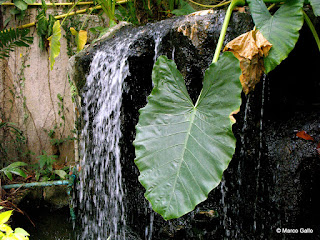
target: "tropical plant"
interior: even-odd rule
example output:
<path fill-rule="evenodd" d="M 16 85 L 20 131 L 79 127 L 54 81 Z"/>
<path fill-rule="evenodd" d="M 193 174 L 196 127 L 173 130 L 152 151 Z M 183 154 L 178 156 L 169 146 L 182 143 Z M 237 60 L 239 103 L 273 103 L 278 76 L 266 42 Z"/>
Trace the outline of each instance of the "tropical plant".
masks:
<path fill-rule="evenodd" d="M 56 21 L 55 21 L 52 30 L 53 28 L 53 32 L 52 35 L 48 38 L 50 49 L 49 57 L 50 63 L 50 68 L 52 71 L 55 62 L 55 58 L 60 54 L 60 49 L 61 43 L 60 45 L 61 34 L 61 30 L 60 21 L 58 20 Z"/>
<path fill-rule="evenodd" d="M 22 131 L 13 123 L 5 121 L 1 121 L 3 122 L 0 122 L 0 133 L 1 131 L 0 145 L 1 165 L 0 164 L 1 168 L 3 166 L 3 162 L 10 162 L 15 160 L 15 156 L 13 158 L 9 148 L 7 147 L 10 145 L 14 146 L 14 151 L 19 154 L 23 154 L 23 147 L 26 143 L 26 139 Z"/>
<path fill-rule="evenodd" d="M 42 0 L 42 10 L 38 12 L 38 14 L 36 18 L 37 22 L 36 26 L 37 30 L 37 33 L 39 37 L 39 46 L 41 50 L 43 50 L 49 47 L 48 37 L 52 35 L 53 31 L 53 26 L 56 20 L 53 15 L 49 14 L 49 16 L 47 19 L 46 9 L 47 11 L 47 6 L 44 0 Z"/>
<path fill-rule="evenodd" d="M 21 228 L 15 228 L 14 230 L 7 224 L 6 224 L 10 218 L 13 212 L 13 210 L 9 210 L 11 211 L 5 211 L 0 213 L 0 240 L 27 240 L 30 238 L 27 236 L 30 236 L 28 232 Z M 0 207 L 0 210 L 4 209 L 2 208 L 4 207 Z"/>
<path fill-rule="evenodd" d="M 116 0 L 97 0 L 97 1 L 102 8 L 104 12 L 107 16 L 109 20 L 109 27 L 111 27 L 117 24 L 117 20 L 115 16 L 115 10 Z"/>
<path fill-rule="evenodd" d="M 41 179 L 41 181 L 55 180 L 58 176 L 60 179 L 64 179 L 68 176 L 65 170 L 58 170 L 54 169 L 53 165 L 56 161 L 58 156 L 54 155 L 48 155 L 46 151 L 43 151 L 43 154 L 38 156 L 38 162 L 35 166 L 35 177 L 37 181 Z"/>
<path fill-rule="evenodd" d="M 226 15 L 213 60 L 204 77 L 202 90 L 196 104 L 192 103 L 185 86 L 183 78 L 172 61 L 163 56 L 159 57 L 153 68 L 152 77 L 154 86 L 146 106 L 140 110 L 139 122 L 136 127 L 136 138 L 134 142 L 136 153 L 135 162 L 140 172 L 139 180 L 146 190 L 145 197 L 151 202 L 153 209 L 167 219 L 177 218 L 194 209 L 196 205 L 206 199 L 210 191 L 220 183 L 223 172 L 228 166 L 235 150 L 235 139 L 232 132 L 229 116 L 240 106 L 240 96 L 241 90 L 239 79 L 241 73 L 238 60 L 230 53 L 225 53 L 219 58 L 224 38 L 231 14 L 235 6 L 245 4 L 240 0 L 232 0 Z M 272 16 L 262 0 L 248 0 L 249 5 L 256 27 L 273 46 L 268 54 L 270 47 L 264 53 L 258 56 L 265 58 L 261 67 L 267 74 L 283 61 L 293 49 L 299 37 L 299 31 L 303 24 L 303 0 L 287 0 Z M 319 6 L 315 1 L 311 1 L 314 12 L 318 15 Z M 317 36 L 315 31 L 313 36 Z"/>
<path fill-rule="evenodd" d="M 33 37 L 29 37 L 27 36 L 30 31 L 29 29 L 6 29 L 0 32 L 0 59 L 4 58 L 9 57 L 9 52 L 14 51 L 14 47 L 29 47 L 29 45 L 33 43 Z"/>
<path fill-rule="evenodd" d="M 247 0 L 251 11 L 251 14 L 257 28 L 262 34 L 272 45 L 271 49 L 268 56 L 264 58 L 264 65 L 267 74 L 271 71 L 285 59 L 294 47 L 299 37 L 299 31 L 303 24 L 303 13 L 302 9 L 303 5 L 303 0 L 293 0 L 285 2 L 272 16 L 263 1 L 257 0 Z"/>
<path fill-rule="evenodd" d="M 72 27 L 71 26 L 70 30 L 73 36 L 74 34 L 77 46 L 77 52 L 81 51 L 84 47 L 87 42 L 87 32 L 84 30 L 80 30 L 79 32 L 77 31 Z"/>
<path fill-rule="evenodd" d="M 28 9 L 28 5 L 31 4 L 32 4 L 36 1 L 34 0 L 14 0 L 13 3 L 15 7 L 11 9 L 10 10 L 10 14 L 12 15 L 19 20 L 23 20 L 26 15 L 26 10 Z M 11 17 L 8 17 L 5 21 L 5 25 L 11 21 Z M 7 1 L 5 0 L 0 0 L 0 5 L 5 2 Z"/>
<path fill-rule="evenodd" d="M 241 101 L 241 85 L 239 79 L 241 72 L 238 60 L 229 52 L 224 54 L 217 63 L 213 63 L 206 71 L 203 82 L 203 88 L 196 104 L 194 105 L 188 94 L 183 78 L 173 62 L 165 57 L 159 57 L 154 67 L 152 75 L 154 85 L 154 89 L 149 97 L 147 106 L 140 110 L 140 116 L 134 143 L 136 150 L 136 163 L 141 173 L 139 180 L 146 189 L 145 197 L 152 203 L 153 209 L 167 219 L 176 218 L 194 209 L 196 205 L 206 199 L 210 191 L 220 183 L 223 172 L 227 167 L 233 155 L 235 148 L 235 139 L 232 133 L 232 123 L 229 117 L 230 113 L 239 109 Z"/>
<path fill-rule="evenodd" d="M 23 162 L 18 162 L 20 161 L 12 163 L 11 164 L 1 169 L 0 170 L 1 175 L 6 175 L 4 176 L 8 177 L 11 181 L 13 178 L 12 174 L 15 174 L 23 177 L 26 178 L 27 176 L 24 170 L 20 168 L 27 166 L 27 164 Z"/>

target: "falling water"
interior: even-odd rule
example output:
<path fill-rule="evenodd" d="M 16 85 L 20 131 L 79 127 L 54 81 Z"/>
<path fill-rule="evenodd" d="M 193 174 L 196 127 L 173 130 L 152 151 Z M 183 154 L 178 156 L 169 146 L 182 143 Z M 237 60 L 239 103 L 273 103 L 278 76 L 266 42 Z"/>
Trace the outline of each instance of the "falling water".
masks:
<path fill-rule="evenodd" d="M 150 212 L 149 213 L 149 225 L 145 227 L 145 240 L 152 240 L 153 227 L 154 217 L 154 212 L 153 212 L 151 203 L 148 204 L 150 205 L 146 208 L 146 211 Z"/>
<path fill-rule="evenodd" d="M 256 231 L 257 229 L 256 215 L 257 211 L 257 204 L 258 200 L 259 190 L 260 184 L 259 186 L 260 176 L 260 169 L 261 161 L 263 146 L 263 119 L 264 115 L 265 95 L 266 77 L 265 73 L 262 78 L 262 92 L 261 99 L 260 118 L 259 138 L 259 155 L 258 155 L 256 171 L 257 171 L 256 182 L 256 197 L 254 207 L 254 218 L 253 216 L 254 221 L 253 226 L 253 230 Z"/>
<path fill-rule="evenodd" d="M 121 170 L 119 140 L 121 136 L 120 125 L 120 112 L 122 96 L 122 87 L 124 79 L 129 75 L 129 69 L 127 61 L 129 45 L 134 41 L 130 35 L 128 38 L 115 41 L 113 46 L 108 45 L 103 51 L 98 51 L 94 57 L 91 66 L 90 73 L 88 77 L 83 96 L 83 111 L 85 125 L 82 132 L 82 157 L 79 190 L 79 206 L 80 218 L 82 222 L 82 232 L 78 239 L 99 239 L 104 240 L 111 236 L 111 239 L 126 239 L 125 232 L 126 220 L 123 200 L 124 192 L 122 185 L 122 175 Z"/>
<path fill-rule="evenodd" d="M 165 36 L 166 32 L 167 31 L 163 31 L 163 27 L 164 26 L 160 25 L 156 32 L 154 34 L 154 39 L 155 45 L 154 52 L 155 52 L 153 61 L 156 62 L 157 59 L 160 53 L 161 42 L 163 37 Z"/>

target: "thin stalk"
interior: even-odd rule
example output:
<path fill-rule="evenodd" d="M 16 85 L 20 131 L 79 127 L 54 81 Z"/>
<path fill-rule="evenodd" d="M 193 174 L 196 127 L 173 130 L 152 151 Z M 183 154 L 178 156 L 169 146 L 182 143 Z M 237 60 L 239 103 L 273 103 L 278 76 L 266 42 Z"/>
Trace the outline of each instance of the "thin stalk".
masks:
<path fill-rule="evenodd" d="M 74 5 L 74 3 L 69 2 L 67 3 L 46 3 L 47 6 L 67 6 Z M 82 3 L 78 3 L 78 5 L 91 5 L 95 3 L 92 2 L 80 2 Z M 7 3 L 2 3 L 1 6 L 14 6 L 14 3 L 9 3 L 5 2 Z M 28 6 L 42 6 L 42 3 L 31 3 L 33 4 L 28 4 Z"/>
<path fill-rule="evenodd" d="M 90 12 L 93 8 L 93 10 L 101 9 L 101 6 L 95 6 L 97 7 L 93 7 L 88 9 L 84 9 L 69 13 L 56 16 L 55 15 L 55 19 L 59 19 L 63 18 L 67 16 L 71 16 L 84 13 L 88 11 L 89 10 Z"/>
<path fill-rule="evenodd" d="M 215 52 L 214 57 L 212 63 L 213 63 L 217 62 L 223 45 L 223 43 L 229 23 L 232 13 L 235 7 L 239 6 L 243 6 L 245 3 L 245 1 L 243 0 L 232 0 L 231 3 L 228 8 L 226 14 L 222 28 L 220 34 L 217 46 Z"/>
<path fill-rule="evenodd" d="M 313 24 L 308 16 L 305 12 L 306 11 L 303 11 L 304 17 L 305 20 L 310 29 L 317 44 L 317 45 L 320 52 L 320 40 L 315 28 Z"/>
<path fill-rule="evenodd" d="M 115 10 L 115 5 L 116 1 L 114 0 L 112 0 L 112 12 L 114 16 Z"/>
<path fill-rule="evenodd" d="M 80 30 L 82 30 L 83 29 L 85 24 L 89 18 L 89 16 L 93 13 L 91 12 L 95 9 L 93 7 L 89 12 L 89 13 L 86 17 L 82 25 L 81 26 Z"/>
<path fill-rule="evenodd" d="M 230 3 L 232 1 L 223 1 L 218 4 L 213 5 L 209 5 L 201 4 L 192 0 L 187 0 L 190 2 L 194 4 L 202 7 L 211 8 L 215 8 L 224 6 Z M 264 3 L 280 3 L 285 2 L 285 0 L 263 0 Z"/>
<path fill-rule="evenodd" d="M 222 28 L 220 34 L 217 46 L 216 47 L 215 53 L 214 56 L 212 63 L 216 63 L 218 60 L 223 44 L 224 39 L 226 34 L 226 32 L 231 16 L 233 9 L 237 6 L 242 6 L 245 4 L 245 0 L 232 0 L 231 3 L 228 8 L 226 14 Z M 199 96 L 195 105 L 195 107 L 197 107 L 199 103 L 200 98 L 202 91 L 201 89 L 201 92 Z"/>
<path fill-rule="evenodd" d="M 91 11 L 92 10 L 101 9 L 101 6 L 97 6 L 95 7 L 91 7 L 93 8 L 79 10 L 68 14 L 64 14 L 53 17 L 58 20 L 59 19 L 65 18 L 67 16 L 72 16 L 77 14 L 81 14 L 87 12 L 87 10 Z M 36 22 L 32 22 L 24 25 L 22 25 L 16 28 L 22 29 L 31 27 L 36 25 Z"/>
<path fill-rule="evenodd" d="M 62 20 L 61 25 L 62 26 L 64 22 L 69 15 L 77 5 L 80 1 L 81 3 L 81 0 L 78 0 L 69 10 L 65 18 Z"/>
<path fill-rule="evenodd" d="M 81 14 L 87 12 L 88 10 L 90 11 L 94 10 L 98 10 L 102 8 L 101 6 L 96 6 L 88 9 L 84 9 L 69 13 L 70 14 L 64 14 L 55 16 L 54 18 L 58 20 L 59 19 L 61 19 L 67 16 L 72 16 L 77 14 Z M 36 25 L 36 22 L 32 22 L 30 23 L 16 27 L 20 29 L 29 28 Z M 129 0 L 119 0 L 115 2 L 118 4 L 123 4 L 127 2 Z"/>
<path fill-rule="evenodd" d="M 202 7 L 211 8 L 215 8 L 224 6 L 230 3 L 232 1 L 227 1 L 219 3 L 220 4 L 212 5 L 207 5 L 198 3 L 192 0 L 187 0 L 190 2 L 194 4 Z"/>

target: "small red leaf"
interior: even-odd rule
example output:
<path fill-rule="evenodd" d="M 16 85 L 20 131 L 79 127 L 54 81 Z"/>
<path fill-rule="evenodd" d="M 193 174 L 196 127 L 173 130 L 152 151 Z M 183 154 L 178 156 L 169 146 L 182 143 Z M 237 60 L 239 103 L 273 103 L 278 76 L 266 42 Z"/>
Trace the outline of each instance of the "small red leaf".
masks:
<path fill-rule="evenodd" d="M 306 140 L 310 140 L 314 141 L 314 138 L 309 135 L 304 131 L 300 131 L 295 135 L 298 136 L 298 137 Z"/>
<path fill-rule="evenodd" d="M 317 151 L 320 156 L 320 141 L 317 145 Z"/>

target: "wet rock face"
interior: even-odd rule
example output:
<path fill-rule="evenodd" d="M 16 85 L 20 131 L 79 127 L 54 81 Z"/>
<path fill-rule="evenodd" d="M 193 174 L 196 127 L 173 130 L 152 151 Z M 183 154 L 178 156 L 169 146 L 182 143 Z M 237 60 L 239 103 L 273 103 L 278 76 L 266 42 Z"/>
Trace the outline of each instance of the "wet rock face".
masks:
<path fill-rule="evenodd" d="M 237 146 L 235 155 L 224 175 L 226 182 L 226 235 L 235 236 L 241 239 L 255 239 L 259 238 L 272 239 L 316 239 L 320 237 L 319 220 L 316 216 L 320 214 L 320 208 L 314 203 L 319 201 L 318 195 L 320 182 L 319 173 L 319 156 L 316 150 L 316 146 L 319 141 L 320 91 L 320 85 L 317 79 L 320 73 L 314 62 L 320 62 L 320 55 L 306 26 L 304 26 L 299 40 L 294 50 L 290 53 L 289 58 L 284 61 L 261 82 L 254 91 L 247 96 L 243 96 L 243 101 L 240 113 L 236 116 L 237 122 L 234 126 L 234 132 L 237 139 Z M 275 231 L 278 227 L 292 229 L 309 228 L 313 229 L 313 235 L 297 235 L 279 234 Z M 308 141 L 297 137 L 296 133 L 303 130 L 313 137 L 316 141 Z M 315 23 L 319 25 L 319 20 L 315 19 Z"/>
<path fill-rule="evenodd" d="M 139 235 L 141 239 L 151 239 L 150 229 L 152 229 L 152 239 L 264 239 L 291 239 L 287 236 L 276 234 L 276 228 L 313 228 L 314 232 L 318 231 L 315 236 L 319 236 L 319 221 L 316 217 L 320 212 L 318 192 L 320 184 L 320 159 L 315 150 L 315 142 L 308 142 L 295 136 L 296 130 L 309 130 L 319 143 L 320 132 L 319 125 L 320 101 L 319 68 L 314 65 L 320 63 L 320 58 L 315 46 L 311 45 L 312 39 L 306 28 L 302 30 L 300 39 L 295 50 L 290 55 L 290 59 L 285 61 L 263 81 L 257 85 L 255 91 L 243 97 L 243 103 L 233 129 L 237 140 L 236 152 L 224 176 L 223 182 L 209 194 L 208 200 L 199 205 L 194 211 L 177 220 L 165 221 L 157 214 L 153 213 L 143 196 L 144 190 L 138 180 L 139 173 L 134 163 L 134 148 L 132 144 L 139 115 L 138 110 L 145 106 L 152 87 L 151 74 L 155 56 L 164 55 L 174 60 L 184 77 L 191 98 L 194 102 L 200 93 L 204 72 L 211 62 L 222 24 L 224 15 L 224 11 L 217 11 L 212 15 L 179 17 L 140 27 L 125 26 L 112 34 L 107 39 L 84 51 L 76 57 L 75 68 L 79 71 L 76 75 L 80 92 L 89 70 L 89 64 L 96 50 L 97 50 L 129 32 L 133 32 L 140 35 L 131 47 L 128 59 L 131 74 L 125 79 L 122 103 L 121 129 L 123 136 L 121 142 L 122 168 L 125 187 L 125 194 L 127 221 L 131 231 Z M 253 24 L 249 15 L 235 12 L 229 26 L 226 42 L 253 28 Z M 305 68 L 299 68 L 301 63 Z"/>
<path fill-rule="evenodd" d="M 320 188 L 320 156 L 316 149 L 317 145 L 320 140 L 320 123 L 319 116 L 320 112 L 315 112 L 307 116 L 303 113 L 298 114 L 289 120 L 276 125 L 272 124 L 268 130 L 266 138 L 266 142 L 270 171 L 272 175 L 272 181 L 273 188 L 270 193 L 275 206 L 275 210 L 279 212 L 282 216 L 278 216 L 278 224 L 285 227 L 294 226 L 297 228 L 310 228 L 319 231 L 319 222 L 318 214 L 320 210 L 318 203 L 320 199 L 318 195 Z M 314 136 L 314 141 L 298 138 L 295 134 L 299 131 L 305 131 L 312 136 Z"/>

